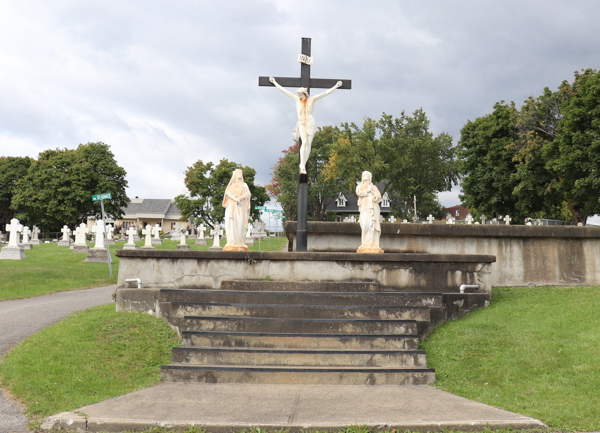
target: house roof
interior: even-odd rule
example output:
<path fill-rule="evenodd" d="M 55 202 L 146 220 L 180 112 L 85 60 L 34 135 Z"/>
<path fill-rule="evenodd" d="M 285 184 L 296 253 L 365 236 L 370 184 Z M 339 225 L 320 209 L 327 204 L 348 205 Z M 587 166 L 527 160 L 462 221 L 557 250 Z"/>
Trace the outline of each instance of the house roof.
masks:
<path fill-rule="evenodd" d="M 124 211 L 123 219 L 133 219 L 143 217 L 147 217 L 164 218 L 167 214 L 176 215 L 181 215 L 178 209 L 171 199 L 132 199 L 128 206 Z"/>
<path fill-rule="evenodd" d="M 354 193 L 344 194 L 344 197 L 347 199 L 346 206 L 337 206 L 337 196 L 330 202 L 326 209 L 328 211 L 333 211 L 337 213 L 357 213 L 359 210 L 357 202 L 357 197 Z M 380 203 L 380 208 L 381 212 L 386 212 L 390 211 L 390 207 L 383 207 Z M 376 184 L 376 185 L 380 192 L 383 191 L 383 183 Z"/>

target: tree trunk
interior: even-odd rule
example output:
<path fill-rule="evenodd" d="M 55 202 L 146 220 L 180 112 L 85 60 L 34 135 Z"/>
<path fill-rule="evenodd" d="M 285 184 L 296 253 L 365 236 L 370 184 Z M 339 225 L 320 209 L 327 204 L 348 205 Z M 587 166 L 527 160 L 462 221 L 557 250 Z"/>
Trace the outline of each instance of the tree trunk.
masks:
<path fill-rule="evenodd" d="M 581 222 L 585 225 L 587 220 L 587 216 L 583 216 L 580 211 L 580 207 L 573 204 L 573 200 L 569 198 L 568 202 L 568 206 L 572 214 L 572 223 L 577 226 L 579 222 Z"/>

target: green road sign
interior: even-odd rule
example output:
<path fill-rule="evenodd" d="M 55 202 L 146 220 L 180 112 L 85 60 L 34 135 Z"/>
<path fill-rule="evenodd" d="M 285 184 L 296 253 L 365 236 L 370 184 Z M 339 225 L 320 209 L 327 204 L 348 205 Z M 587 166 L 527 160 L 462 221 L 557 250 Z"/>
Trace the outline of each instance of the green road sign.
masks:
<path fill-rule="evenodd" d="M 253 209 L 263 210 L 267 210 L 267 207 L 265 206 L 253 206 Z"/>
<path fill-rule="evenodd" d="M 103 193 L 105 194 L 93 195 L 92 197 L 92 201 L 97 201 L 109 199 L 112 199 L 112 193 Z"/>

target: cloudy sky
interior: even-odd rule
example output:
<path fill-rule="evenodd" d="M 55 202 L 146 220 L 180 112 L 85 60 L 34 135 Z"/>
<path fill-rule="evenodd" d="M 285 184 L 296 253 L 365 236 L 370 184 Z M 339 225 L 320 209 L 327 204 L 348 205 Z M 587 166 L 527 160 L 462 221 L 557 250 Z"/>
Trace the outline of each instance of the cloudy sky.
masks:
<path fill-rule="evenodd" d="M 563 79 L 572 80 L 574 70 L 600 67 L 600 2 L 595 0 L 409 1 L 248 0 L 222 1 L 99 0 L 0 1 L 0 156 L 32 156 L 50 148 L 74 148 L 80 143 L 102 141 L 110 145 L 118 163 L 127 170 L 130 197 L 169 198 L 184 192 L 183 172 L 197 160 L 218 162 L 222 157 L 257 169 L 257 183 L 269 183 L 271 168 L 284 149 L 291 145 L 295 117 L 294 102 L 273 88 L 258 87 L 258 75 L 299 76 L 300 66 L 297 62 L 302 37 L 312 37 L 313 77 L 352 79 L 352 90 L 340 90 L 318 102 L 314 114 L 319 126 L 353 122 L 361 124 L 364 117 L 380 118 L 382 111 L 396 116 L 422 107 L 430 118 L 433 133 L 449 132 L 457 143 L 462 125 L 491 111 L 493 104 L 500 100 L 522 102 L 526 97 L 540 95 L 544 87 L 556 88 Z M 458 204 L 459 187 L 440 196 L 443 205 Z"/>

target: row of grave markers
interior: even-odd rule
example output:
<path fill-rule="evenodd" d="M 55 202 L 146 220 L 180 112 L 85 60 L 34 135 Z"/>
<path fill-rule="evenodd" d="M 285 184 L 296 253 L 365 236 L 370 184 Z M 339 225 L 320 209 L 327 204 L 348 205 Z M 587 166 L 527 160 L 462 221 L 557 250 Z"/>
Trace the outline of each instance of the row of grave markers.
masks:
<path fill-rule="evenodd" d="M 496 225 L 500 224 L 500 221 L 504 221 L 505 225 L 510 225 L 512 219 L 508 214 L 504 218 L 501 216 L 498 218 L 493 218 L 490 220 L 484 215 L 480 215 L 481 224 L 485 224 L 488 220 L 488 224 Z M 473 222 L 474 220 L 473 216 L 469 213 L 464 220 L 466 224 L 480 224 L 479 222 Z M 343 222 L 360 222 L 353 214 L 351 217 L 345 217 Z M 455 224 L 456 220 L 452 215 L 448 215 L 446 219 L 446 224 Z M 430 214 L 427 218 L 427 222 L 422 222 L 423 225 L 427 223 L 432 224 L 435 218 Z M 393 216 L 388 217 L 388 223 L 396 223 L 397 219 Z M 380 216 L 380 222 L 385 222 L 385 218 Z M 408 219 L 404 219 L 401 223 L 409 223 Z M 526 225 L 532 225 L 531 222 L 527 222 Z"/>

